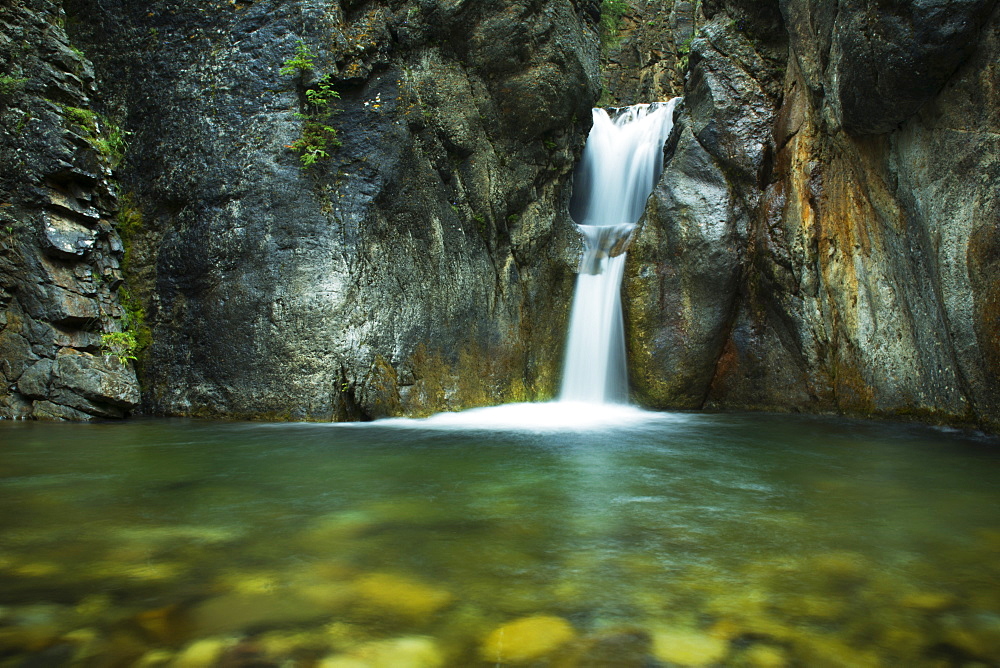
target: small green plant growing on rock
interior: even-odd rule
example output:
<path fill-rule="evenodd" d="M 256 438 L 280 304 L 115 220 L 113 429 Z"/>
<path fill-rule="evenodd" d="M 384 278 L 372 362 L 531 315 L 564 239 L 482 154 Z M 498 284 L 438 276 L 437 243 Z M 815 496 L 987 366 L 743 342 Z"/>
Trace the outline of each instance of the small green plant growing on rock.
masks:
<path fill-rule="evenodd" d="M 136 354 L 138 345 L 134 334 L 130 331 L 105 333 L 101 335 L 102 350 L 106 356 L 113 356 L 123 365 L 127 365 L 129 360 L 133 360 L 137 359 Z"/>
<path fill-rule="evenodd" d="M 622 17 L 628 12 L 630 8 L 628 0 L 602 0 L 601 4 L 600 19 L 600 41 L 602 48 L 606 50 L 614 47 L 618 41 Z"/>
<path fill-rule="evenodd" d="M 693 42 L 699 35 L 701 31 L 697 31 L 686 39 L 678 46 L 676 51 L 677 59 L 675 66 L 678 73 L 682 75 L 687 71 L 690 63 L 689 59 L 692 48 Z"/>
<path fill-rule="evenodd" d="M 27 224 L 23 221 L 16 218 L 9 214 L 7 210 L 12 206 L 9 202 L 4 202 L 0 204 L 0 242 L 9 247 L 15 244 L 19 235 L 28 228 Z"/>
<path fill-rule="evenodd" d="M 126 332 L 132 336 L 135 342 L 133 352 L 138 355 L 152 344 L 152 331 L 147 323 L 145 310 L 140 300 L 127 287 L 121 287 L 118 292 L 119 302 L 125 312 L 121 322 Z"/>
<path fill-rule="evenodd" d="M 125 347 L 141 367 L 144 360 L 143 352 L 152 344 L 152 331 L 146 320 L 146 313 L 142 300 L 128 285 L 121 285 L 117 291 L 117 300 L 123 311 L 119 326 L 132 339 L 124 342 L 131 344 Z M 114 222 L 115 228 L 119 234 L 124 248 L 124 256 L 122 260 L 122 268 L 126 276 L 141 283 L 141 278 L 136 275 L 136 264 L 143 264 L 141 259 L 137 261 L 135 257 L 137 237 L 142 234 L 144 227 L 143 217 L 135 196 L 129 192 L 120 194 L 119 201 L 120 207 Z"/>
<path fill-rule="evenodd" d="M 329 158 L 331 150 L 341 145 L 336 129 L 330 122 L 335 111 L 331 107 L 331 101 L 340 97 L 328 74 L 304 89 L 301 104 L 302 111 L 295 113 L 304 123 L 301 137 L 286 146 L 299 154 L 303 169 L 307 169 L 321 161 Z M 281 74 L 301 76 L 304 80 L 306 74 L 314 70 L 313 55 L 301 40 L 294 56 L 286 61 L 280 70 Z"/>
<path fill-rule="evenodd" d="M 484 215 L 480 213 L 477 213 L 472 216 L 477 225 L 477 228 L 480 234 L 485 234 L 487 227 L 486 219 Z"/>
<path fill-rule="evenodd" d="M 313 57 L 311 52 L 304 42 L 299 40 L 295 55 L 285 61 L 279 71 L 282 75 L 302 75 L 314 69 Z"/>
<path fill-rule="evenodd" d="M 336 134 L 336 129 L 323 123 L 313 122 L 307 120 L 301 137 L 287 147 L 301 154 L 300 159 L 303 169 L 307 169 L 319 161 L 329 158 L 330 152 L 326 149 L 342 145 Z"/>
<path fill-rule="evenodd" d="M 97 133 L 98 115 L 90 110 L 78 107 L 74 107 L 69 105 L 61 105 L 68 119 L 89 132 Z"/>
<path fill-rule="evenodd" d="M 106 120 L 106 131 L 94 140 L 94 145 L 101 154 L 107 158 L 113 167 L 119 165 L 124 158 L 125 153 L 128 148 L 128 143 L 126 138 L 129 133 L 123 130 L 116 125 Z"/>
<path fill-rule="evenodd" d="M 123 130 L 109 119 L 91 110 L 67 105 L 61 106 L 67 119 L 84 131 L 88 136 L 88 140 L 97 152 L 109 162 L 111 166 L 115 167 L 121 163 L 128 146 L 126 139 L 128 133 Z"/>
<path fill-rule="evenodd" d="M 22 230 L 26 229 L 26 225 L 20 221 L 3 222 L 2 233 L 4 245 L 13 246 L 16 242 L 17 238 Z"/>
<path fill-rule="evenodd" d="M 0 98 L 12 98 L 17 96 L 23 89 L 28 80 L 27 78 L 16 77 L 9 75 L 0 75 Z"/>
<path fill-rule="evenodd" d="M 135 197 L 131 192 L 126 192 L 121 195 L 119 199 L 120 206 L 115 219 L 115 226 L 122 238 L 123 242 L 127 245 L 132 236 L 136 234 L 142 230 L 144 226 L 142 214 L 136 202 Z"/>

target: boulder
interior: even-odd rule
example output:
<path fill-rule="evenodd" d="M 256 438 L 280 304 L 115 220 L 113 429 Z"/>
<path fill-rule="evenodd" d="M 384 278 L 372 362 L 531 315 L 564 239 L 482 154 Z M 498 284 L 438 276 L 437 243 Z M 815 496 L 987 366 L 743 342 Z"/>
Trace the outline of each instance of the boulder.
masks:
<path fill-rule="evenodd" d="M 445 664 L 444 654 L 432 639 L 424 636 L 406 636 L 361 644 L 347 653 L 332 655 L 321 660 L 318 664 L 318 668 L 439 668 Z"/>
<path fill-rule="evenodd" d="M 558 650 L 576 637 L 576 633 L 571 624 L 561 617 L 546 615 L 537 615 L 517 619 L 494 629 L 486 638 L 480 646 L 480 656 L 484 661 L 517 664 L 541 660 Z"/>
<path fill-rule="evenodd" d="M 399 619 L 412 623 L 426 623 L 437 613 L 451 604 L 455 597 L 448 591 L 431 586 L 405 576 L 388 573 L 374 573 L 360 577 L 354 584 L 357 605 L 361 612 L 382 618 L 387 617 Z"/>
<path fill-rule="evenodd" d="M 660 629 L 652 633 L 654 655 L 659 660 L 671 665 L 687 667 L 707 667 L 721 664 L 729 652 L 729 643 L 725 640 L 706 633 L 685 629 Z"/>
<path fill-rule="evenodd" d="M 673 133 L 671 165 L 657 184 L 649 200 L 641 227 L 627 257 L 623 306 L 629 359 L 629 376 L 638 399 L 646 406 L 698 408 L 705 399 L 715 366 L 727 336 L 737 289 L 740 241 L 726 174 L 693 134 L 688 117 L 683 115 Z"/>
<path fill-rule="evenodd" d="M 47 359 L 40 360 L 21 375 L 16 388 L 23 396 L 39 400 L 33 406 L 39 417 L 73 420 L 107 417 L 120 418 L 138 406 L 140 398 L 138 385 L 132 370 L 111 356 L 73 355 L 60 355 L 55 360 Z"/>

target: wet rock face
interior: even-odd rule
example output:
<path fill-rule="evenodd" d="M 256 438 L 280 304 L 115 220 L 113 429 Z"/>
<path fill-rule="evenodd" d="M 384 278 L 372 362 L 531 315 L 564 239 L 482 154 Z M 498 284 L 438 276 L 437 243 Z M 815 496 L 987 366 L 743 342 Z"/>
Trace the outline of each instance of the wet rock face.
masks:
<path fill-rule="evenodd" d="M 941 2 L 937 0 L 891 0 L 880 2 L 861 0 L 781 0 L 781 8 L 799 67 L 806 84 L 815 96 L 824 98 L 828 121 L 852 134 L 877 134 L 893 130 L 939 92 L 942 86 L 974 49 L 978 32 L 996 4 L 995 0 L 963 0 L 956 2 Z"/>
<path fill-rule="evenodd" d="M 961 50 L 965 60 L 937 59 L 931 46 L 913 48 L 912 58 L 933 60 L 934 91 L 895 75 L 890 57 L 879 85 L 839 69 L 851 63 L 817 56 L 867 39 L 869 28 L 842 12 L 838 19 L 817 3 L 782 2 L 791 48 L 778 95 L 774 95 L 776 69 L 756 68 L 746 46 L 767 61 L 761 45 L 737 30 L 728 8 L 717 9 L 702 40 L 696 40 L 676 148 L 646 212 L 644 227 L 633 247 L 625 284 L 632 297 L 626 307 L 633 378 L 640 401 L 656 406 L 838 411 L 862 415 L 903 416 L 998 429 L 1000 414 L 996 379 L 998 304 L 996 273 L 998 163 L 1000 14 L 994 7 L 982 29 Z M 916 31 L 928 44 L 949 43 L 959 23 L 945 21 Z M 905 44 L 933 7 L 916 1 L 905 7 L 912 19 L 899 37 Z M 822 29 L 804 37 L 804 26 L 840 25 L 851 18 L 832 46 Z M 988 4 L 958 3 L 970 26 L 982 20 Z M 850 101 L 827 85 L 852 78 L 854 87 Z M 877 23 L 903 14 L 904 6 L 891 4 Z M 702 155 L 702 169 L 692 169 L 690 155 Z M 703 200 L 678 197 L 686 193 L 704 193 Z M 745 48 L 717 47 L 734 39 Z M 858 100 L 873 101 L 879 108 L 856 106 Z M 708 231 L 728 230 L 710 240 Z M 874 3 L 860 7 L 873 16 Z"/>
<path fill-rule="evenodd" d="M 643 400 L 661 406 L 701 407 L 717 361 L 732 322 L 748 228 L 748 212 L 757 207 L 759 177 L 768 158 L 773 109 L 766 93 L 753 74 L 768 71 L 746 36 L 731 28 L 731 22 L 719 15 L 703 28 L 704 36 L 694 41 L 692 51 L 693 70 L 688 80 L 688 90 L 667 149 L 670 160 L 648 204 L 643 227 L 630 252 L 624 285 L 630 376 Z"/>
<path fill-rule="evenodd" d="M 554 388 L 579 241 L 565 212 L 567 185 L 597 93 L 596 28 L 585 15 L 589 4 L 560 0 L 495 3 L 382 2 L 319 3 L 285 0 L 240 3 L 167 0 L 151 3 L 70 1 L 77 38 L 91 49 L 107 99 L 134 133 L 121 178 L 142 212 L 143 228 L 134 235 L 131 283 L 145 300 L 154 340 L 144 364 L 145 403 L 152 413 L 307 419 L 355 419 L 548 396 Z M 291 147 L 303 136 L 308 91 L 324 80 L 338 92 L 328 119 L 342 145 L 326 147 L 330 157 L 306 169 Z M 283 74 L 279 69 L 302 48 L 313 60 L 313 69 Z"/>
<path fill-rule="evenodd" d="M 684 84 L 684 62 L 699 25 L 705 21 L 698 9 L 698 3 L 692 0 L 665 0 L 657 3 L 631 3 L 619 22 L 618 29 L 612 34 L 606 35 L 602 58 L 602 76 L 604 92 L 600 102 L 601 106 L 622 106 L 668 100 L 681 94 Z"/>
<path fill-rule="evenodd" d="M 720 350 L 726 336 L 738 277 L 739 223 L 733 216 L 735 209 L 724 172 L 695 137 L 686 114 L 673 130 L 671 166 L 656 186 L 646 210 L 646 222 L 628 254 L 623 303 L 629 349 L 629 375 L 634 388 L 646 402 L 689 408 L 701 406 Z"/>
<path fill-rule="evenodd" d="M 133 368 L 102 354 L 101 333 L 120 332 L 124 313 L 118 301 L 123 247 L 112 221 L 119 206 L 111 168 L 116 158 L 108 121 L 94 109 L 97 91 L 91 62 L 71 43 L 63 29 L 64 17 L 61 7 L 45 0 L 5 3 L 0 19 L 0 179 L 0 382 L 0 416 L 86 420 L 98 417 L 123 417 L 138 406 L 138 387 Z"/>

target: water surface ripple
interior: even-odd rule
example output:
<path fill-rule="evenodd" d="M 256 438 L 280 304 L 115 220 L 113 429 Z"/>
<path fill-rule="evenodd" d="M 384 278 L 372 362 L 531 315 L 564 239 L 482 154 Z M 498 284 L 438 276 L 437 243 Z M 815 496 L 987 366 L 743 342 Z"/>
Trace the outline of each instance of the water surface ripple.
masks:
<path fill-rule="evenodd" d="M 649 413 L 625 406 L 541 404 L 358 425 L 229 423 L 150 419 L 111 424 L 0 423 L 0 665 L 130 665 L 457 666 L 532 665 L 571 666 L 959 666 L 1000 664 L 1000 449 L 994 440 L 933 428 L 796 416 Z"/>

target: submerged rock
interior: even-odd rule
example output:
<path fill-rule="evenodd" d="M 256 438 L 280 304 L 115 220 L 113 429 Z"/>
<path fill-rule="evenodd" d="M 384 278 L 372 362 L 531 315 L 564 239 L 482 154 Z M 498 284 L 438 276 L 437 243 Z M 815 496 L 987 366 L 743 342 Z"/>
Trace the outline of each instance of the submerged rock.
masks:
<path fill-rule="evenodd" d="M 618 668 L 644 668 L 650 665 L 652 658 L 652 647 L 650 635 L 639 628 L 616 631 L 609 631 L 593 637 L 585 638 L 576 643 L 560 660 L 559 665 L 568 668 L 604 668 L 610 666 Z"/>
<path fill-rule="evenodd" d="M 135 663 L 135 668 L 162 668 L 169 666 L 175 655 L 175 653 L 168 650 L 158 649 L 153 649 L 140 656 Z"/>
<path fill-rule="evenodd" d="M 552 654 L 576 637 L 576 633 L 571 624 L 561 617 L 545 615 L 538 615 L 521 618 L 507 623 L 493 630 L 480 645 L 480 655 L 484 661 L 503 663 L 526 663 L 541 659 Z"/>
<path fill-rule="evenodd" d="M 709 634 L 687 629 L 659 629 L 652 632 L 653 646 L 653 653 L 658 660 L 674 665 L 689 667 L 705 667 L 719 664 L 729 653 L 729 641 Z"/>
<path fill-rule="evenodd" d="M 924 591 L 922 592 L 915 592 L 902 597 L 899 602 L 903 607 L 924 611 L 933 612 L 939 612 L 954 607 L 959 604 L 959 600 L 954 594 L 937 591 Z"/>
<path fill-rule="evenodd" d="M 384 617 L 397 618 L 413 623 L 426 623 L 437 613 L 451 604 L 455 597 L 449 592 L 400 575 L 385 573 L 376 573 L 362 577 L 352 584 L 357 606 L 363 613 Z"/>
<path fill-rule="evenodd" d="M 996 661 L 1000 654 L 1000 614 L 990 611 L 976 611 L 978 612 L 950 614 L 943 618 L 943 627 L 942 640 L 972 657 L 983 660 Z"/>
<path fill-rule="evenodd" d="M 321 660 L 318 664 L 319 668 L 438 668 L 445 665 L 445 658 L 441 650 L 431 638 L 420 636 L 408 636 L 363 644 L 346 654 L 332 655 Z"/>
<path fill-rule="evenodd" d="M 795 657 L 806 665 L 815 666 L 822 668 L 878 668 L 885 665 L 878 653 L 874 651 L 865 649 L 859 649 L 839 638 L 816 634 L 804 634 L 795 639 Z"/>
<path fill-rule="evenodd" d="M 179 651 L 169 664 L 170 668 L 210 668 L 216 665 L 226 650 L 235 644 L 234 640 L 223 638 L 203 638 L 188 645 Z"/>
<path fill-rule="evenodd" d="M 197 605 L 188 612 L 187 621 L 193 634 L 201 636 L 217 635 L 263 629 L 320 620 L 329 615 L 331 610 L 322 602 L 295 595 L 287 590 L 268 593 L 243 593 L 235 592 L 210 598 Z"/>
<path fill-rule="evenodd" d="M 739 668 L 786 668 L 793 664 L 787 653 L 784 649 L 771 645 L 755 644 L 736 655 L 733 665 Z"/>

